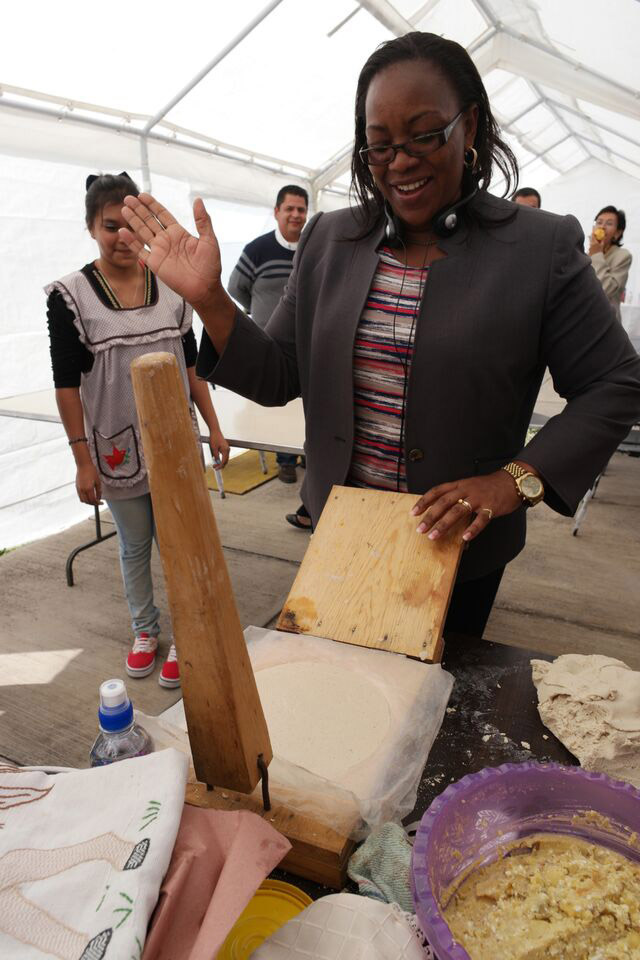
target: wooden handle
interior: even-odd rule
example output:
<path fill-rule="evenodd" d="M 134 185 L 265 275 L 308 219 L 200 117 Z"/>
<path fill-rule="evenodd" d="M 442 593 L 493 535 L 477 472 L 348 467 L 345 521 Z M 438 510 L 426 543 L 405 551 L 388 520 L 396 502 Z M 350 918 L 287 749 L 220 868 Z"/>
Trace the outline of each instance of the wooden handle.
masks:
<path fill-rule="evenodd" d="M 156 527 L 179 661 L 186 718 L 196 775 L 201 782 L 249 793 L 261 778 L 256 762 L 260 753 L 268 764 L 272 758 L 270 740 L 235 603 L 183 384 L 175 356 L 168 353 L 151 353 L 135 360 L 130 367 L 151 491 Z"/>

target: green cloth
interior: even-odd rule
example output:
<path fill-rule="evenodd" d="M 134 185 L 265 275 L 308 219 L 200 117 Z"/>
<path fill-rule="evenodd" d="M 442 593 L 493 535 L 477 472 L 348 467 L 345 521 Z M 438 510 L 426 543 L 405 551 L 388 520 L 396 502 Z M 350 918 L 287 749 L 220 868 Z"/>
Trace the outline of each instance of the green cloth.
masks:
<path fill-rule="evenodd" d="M 348 875 L 358 886 L 360 894 L 389 903 L 397 903 L 403 910 L 411 913 L 415 912 L 410 887 L 410 867 L 412 847 L 402 827 L 396 823 L 388 822 L 374 830 L 350 858 L 348 866 Z"/>

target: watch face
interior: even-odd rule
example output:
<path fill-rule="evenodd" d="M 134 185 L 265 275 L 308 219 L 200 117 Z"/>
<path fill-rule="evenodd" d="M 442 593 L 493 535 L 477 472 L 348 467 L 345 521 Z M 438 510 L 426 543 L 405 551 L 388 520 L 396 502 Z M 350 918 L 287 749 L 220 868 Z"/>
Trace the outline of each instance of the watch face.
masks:
<path fill-rule="evenodd" d="M 543 486 L 541 481 L 537 477 L 530 475 L 523 478 L 520 483 L 520 488 L 523 495 L 530 500 L 535 500 L 543 493 Z"/>

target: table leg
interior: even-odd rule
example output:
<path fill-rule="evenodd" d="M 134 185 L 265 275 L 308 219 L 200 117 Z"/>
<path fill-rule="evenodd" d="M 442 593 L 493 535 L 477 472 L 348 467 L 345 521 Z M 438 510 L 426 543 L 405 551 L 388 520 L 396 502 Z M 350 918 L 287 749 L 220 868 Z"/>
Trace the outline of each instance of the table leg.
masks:
<path fill-rule="evenodd" d="M 102 533 L 100 514 L 97 506 L 94 506 L 94 512 L 96 536 L 93 540 L 74 549 L 69 555 L 66 562 L 66 574 L 67 584 L 70 588 L 74 585 L 73 570 L 73 561 L 78 554 L 94 545 L 110 538 L 116 535 L 117 531 L 115 530 L 104 535 Z"/>

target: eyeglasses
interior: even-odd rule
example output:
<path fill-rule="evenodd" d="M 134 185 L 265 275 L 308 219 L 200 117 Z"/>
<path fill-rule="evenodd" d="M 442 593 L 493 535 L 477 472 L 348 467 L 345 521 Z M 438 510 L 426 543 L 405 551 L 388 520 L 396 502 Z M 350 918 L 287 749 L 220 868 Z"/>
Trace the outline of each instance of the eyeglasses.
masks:
<path fill-rule="evenodd" d="M 447 143 L 454 128 L 464 111 L 462 111 L 443 129 L 418 136 L 403 143 L 391 144 L 360 148 L 359 153 L 362 160 L 369 166 L 380 165 L 388 165 L 395 160 L 397 153 L 401 148 L 409 157 L 419 158 L 430 156 Z"/>

